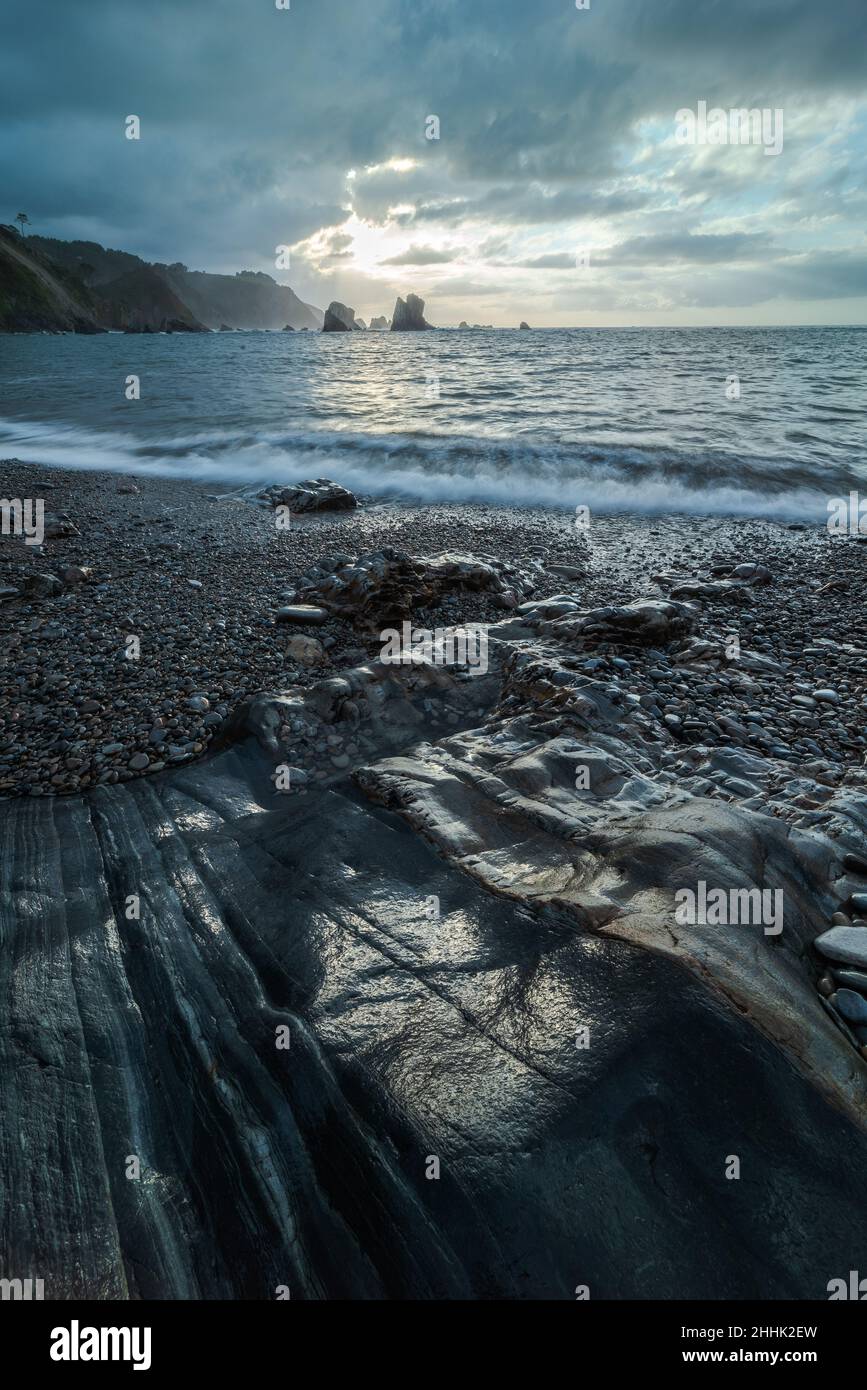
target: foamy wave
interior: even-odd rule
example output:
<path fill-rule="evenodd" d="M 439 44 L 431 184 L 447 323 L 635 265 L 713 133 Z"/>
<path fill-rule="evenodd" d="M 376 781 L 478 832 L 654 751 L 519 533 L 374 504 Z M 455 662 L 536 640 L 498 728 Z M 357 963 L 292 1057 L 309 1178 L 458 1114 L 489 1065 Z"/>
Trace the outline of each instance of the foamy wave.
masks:
<path fill-rule="evenodd" d="M 738 515 L 819 522 L 827 518 L 827 498 L 857 486 L 857 479 L 837 478 L 825 489 L 799 465 L 788 465 L 779 459 L 731 458 L 716 454 L 699 459 L 672 449 L 562 442 L 542 444 L 505 438 L 311 431 L 246 433 L 217 431 L 150 441 L 125 433 L 87 431 L 74 426 L 0 421 L 0 451 L 7 456 L 54 467 L 187 478 L 247 489 L 314 476 L 329 476 L 355 492 L 438 503 L 480 502 L 571 509 L 583 504 L 598 512 L 681 512 L 705 515 Z"/>

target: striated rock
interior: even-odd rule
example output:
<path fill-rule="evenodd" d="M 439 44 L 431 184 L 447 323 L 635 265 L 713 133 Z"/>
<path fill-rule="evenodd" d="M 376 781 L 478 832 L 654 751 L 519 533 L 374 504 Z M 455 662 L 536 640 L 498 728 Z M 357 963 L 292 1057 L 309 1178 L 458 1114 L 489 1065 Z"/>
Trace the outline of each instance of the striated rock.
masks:
<path fill-rule="evenodd" d="M 615 682 L 578 668 L 569 625 L 615 608 L 563 618 L 538 633 L 514 617 L 491 629 L 492 672 L 476 680 L 426 664 L 402 667 L 374 661 L 286 691 L 260 693 L 235 710 L 212 757 L 195 766 L 171 743 L 165 772 L 63 799 L 0 804 L 0 829 L 10 852 L 0 896 L 0 1142 L 7 1190 L 0 1278 L 44 1271 L 47 1298 L 272 1299 L 279 1284 L 296 1299 L 566 1300 L 586 1277 L 598 1298 L 667 1298 L 822 1298 L 833 1271 L 859 1267 L 867 1131 L 862 1064 L 845 1021 L 837 1024 L 818 1001 L 808 946 L 851 887 L 840 887 L 841 853 L 855 854 L 867 824 L 867 789 L 853 783 L 828 794 L 827 828 L 804 831 L 777 816 L 710 799 L 715 775 L 764 791 L 769 760 L 734 748 L 683 749 Z M 677 921 L 674 894 L 700 879 L 727 889 L 783 892 L 784 931 L 770 938 L 755 924 L 709 927 Z M 485 556 L 413 560 L 376 551 L 353 592 L 376 594 L 376 575 L 426 591 L 433 578 L 530 585 Z M 721 1175 L 734 1130 L 744 1171 L 760 1175 L 762 1200 L 720 1208 Z M 607 616 L 599 630 L 617 644 L 625 625 Z M 139 1157 L 142 1181 L 129 1181 L 129 1154 Z M 426 1181 L 432 1154 L 441 1161 L 440 1182 Z M 127 916 L 130 891 L 140 895 L 140 914 Z"/>
<path fill-rule="evenodd" d="M 367 331 L 367 326 L 361 318 L 357 317 L 354 320 L 354 324 L 357 329 L 363 331 Z"/>
<path fill-rule="evenodd" d="M 397 299 L 391 325 L 391 331 L 418 331 L 433 328 L 424 318 L 424 301 L 414 294 L 409 294 L 405 301 L 401 298 Z"/>
<path fill-rule="evenodd" d="M 332 301 L 325 313 L 323 329 L 324 332 L 337 332 L 358 331 L 358 327 L 353 309 L 336 301 Z"/>
<path fill-rule="evenodd" d="M 275 508 L 282 505 L 289 507 L 292 512 L 307 513 L 328 510 L 353 510 L 359 505 L 353 494 L 339 485 L 328 479 L 309 480 L 289 486 L 275 485 L 268 488 L 259 493 L 260 498 L 267 501 Z"/>

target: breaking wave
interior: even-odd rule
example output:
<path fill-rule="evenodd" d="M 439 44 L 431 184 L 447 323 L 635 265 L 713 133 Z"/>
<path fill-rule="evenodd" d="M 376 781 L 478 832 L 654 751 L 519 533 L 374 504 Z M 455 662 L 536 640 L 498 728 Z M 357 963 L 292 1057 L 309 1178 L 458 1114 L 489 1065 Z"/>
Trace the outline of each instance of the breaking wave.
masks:
<path fill-rule="evenodd" d="M 515 438 L 407 433 L 354 433 L 346 431 L 212 431 L 159 439 L 141 439 L 129 432 L 93 431 L 78 426 L 0 420 L 0 455 L 54 467 L 187 478 L 238 489 L 326 475 L 357 493 L 435 503 L 477 502 L 572 509 L 583 504 L 598 512 L 686 513 L 705 515 L 739 515 L 803 521 L 826 520 L 828 498 L 865 484 L 848 469 L 826 479 L 809 463 L 704 451 L 701 455 L 672 447 L 562 441 L 541 443 Z"/>

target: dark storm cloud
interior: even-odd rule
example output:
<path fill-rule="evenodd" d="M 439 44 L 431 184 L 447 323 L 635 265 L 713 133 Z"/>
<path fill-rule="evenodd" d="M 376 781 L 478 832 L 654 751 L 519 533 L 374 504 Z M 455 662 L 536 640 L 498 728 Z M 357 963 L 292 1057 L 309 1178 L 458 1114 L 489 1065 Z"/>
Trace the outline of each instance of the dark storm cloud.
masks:
<path fill-rule="evenodd" d="M 628 219 L 619 250 L 637 266 L 674 252 L 637 235 L 628 220 L 676 198 L 701 200 L 720 217 L 725 198 L 749 197 L 758 175 L 755 163 L 698 162 L 675 173 L 652 164 L 630 169 L 638 122 L 658 122 L 664 133 L 684 104 L 784 105 L 790 111 L 863 95 L 867 65 L 867 4 L 862 0 L 739 0 L 701 5 L 694 0 L 594 0 L 590 11 L 577 12 L 571 0 L 294 0 L 290 11 L 277 11 L 271 0 L 5 0 L 0 15 L 0 183 L 9 202 L 4 220 L 24 206 L 38 231 L 55 235 L 85 235 L 156 258 L 211 268 L 266 265 L 277 247 L 341 225 L 351 204 L 360 217 L 402 225 L 427 224 L 421 243 L 465 226 L 553 229 L 581 218 Z M 688 238 L 682 260 L 713 256 L 711 236 Z M 124 140 L 123 119 L 132 112 L 142 118 L 142 141 Z M 806 171 L 796 196 L 803 213 L 820 172 Z M 425 120 L 432 113 L 441 119 L 441 140 L 425 140 Z M 407 174 L 386 166 L 396 155 L 413 157 L 418 166 Z M 744 238 L 719 256 L 721 263 L 751 253 Z M 396 265 L 436 263 L 408 260 L 404 250 L 386 262 Z M 346 247 L 331 247 L 332 262 L 352 259 Z"/>

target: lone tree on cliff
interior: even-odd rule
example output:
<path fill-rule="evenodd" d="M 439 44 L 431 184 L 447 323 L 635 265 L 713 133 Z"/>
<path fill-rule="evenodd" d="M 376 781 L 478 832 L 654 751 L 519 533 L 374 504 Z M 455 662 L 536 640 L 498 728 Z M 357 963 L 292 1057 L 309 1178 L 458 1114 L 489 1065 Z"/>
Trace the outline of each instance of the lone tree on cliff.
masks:
<path fill-rule="evenodd" d="M 24 231 L 25 225 L 30 225 L 30 220 L 26 213 L 20 211 L 15 218 L 15 222 L 19 224 L 21 236 L 24 237 L 25 233 Z"/>

